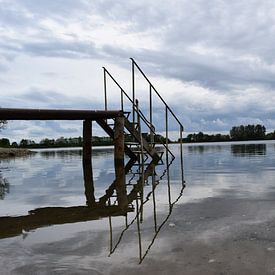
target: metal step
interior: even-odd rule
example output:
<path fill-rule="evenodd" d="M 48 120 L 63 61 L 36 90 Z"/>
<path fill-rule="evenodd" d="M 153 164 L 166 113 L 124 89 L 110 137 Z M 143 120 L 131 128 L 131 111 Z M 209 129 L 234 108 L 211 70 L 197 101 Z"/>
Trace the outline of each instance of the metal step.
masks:
<path fill-rule="evenodd" d="M 158 160 L 161 158 L 155 149 L 155 148 L 149 146 L 148 142 L 143 138 L 142 139 L 143 147 L 146 152 L 154 159 Z M 133 126 L 131 122 L 130 123 L 128 119 L 125 119 L 125 128 L 132 134 L 135 139 L 135 140 L 141 144 L 141 139 L 140 134 Z"/>

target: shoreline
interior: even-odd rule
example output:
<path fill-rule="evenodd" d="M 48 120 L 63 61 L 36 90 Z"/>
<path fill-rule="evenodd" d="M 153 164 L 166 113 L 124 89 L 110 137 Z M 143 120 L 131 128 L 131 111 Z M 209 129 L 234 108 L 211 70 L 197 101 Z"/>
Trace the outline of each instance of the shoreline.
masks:
<path fill-rule="evenodd" d="M 4 148 L 0 147 L 0 159 L 16 157 L 23 157 L 28 156 L 35 153 L 35 152 L 28 149 L 20 148 Z"/>

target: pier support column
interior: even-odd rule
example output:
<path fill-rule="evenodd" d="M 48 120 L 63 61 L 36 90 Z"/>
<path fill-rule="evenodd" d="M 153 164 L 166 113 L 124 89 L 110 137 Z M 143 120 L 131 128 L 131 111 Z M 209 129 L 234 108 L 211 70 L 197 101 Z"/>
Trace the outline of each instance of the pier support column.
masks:
<path fill-rule="evenodd" d="M 84 120 L 83 123 L 83 172 L 84 180 L 85 194 L 88 206 L 93 206 L 97 203 L 95 201 L 94 190 L 93 174 L 92 169 L 92 122 L 89 120 Z"/>
<path fill-rule="evenodd" d="M 128 205 L 126 189 L 125 180 L 124 158 L 124 116 L 120 116 L 122 117 L 116 117 L 115 119 L 114 136 L 114 163 L 115 167 L 116 183 L 116 188 L 118 200 L 118 203 L 121 208 L 126 208 Z"/>

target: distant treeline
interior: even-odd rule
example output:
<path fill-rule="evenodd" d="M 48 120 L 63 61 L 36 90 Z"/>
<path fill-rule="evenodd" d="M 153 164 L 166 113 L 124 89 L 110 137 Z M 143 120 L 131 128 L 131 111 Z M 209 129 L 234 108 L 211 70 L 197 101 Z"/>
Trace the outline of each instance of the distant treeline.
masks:
<path fill-rule="evenodd" d="M 235 126 L 230 130 L 229 134 L 205 134 L 202 132 L 190 134 L 185 138 L 184 137 L 182 141 L 186 143 L 201 142 L 214 142 L 233 141 L 256 140 L 264 140 L 262 139 L 270 140 L 275 139 L 275 131 L 266 134 L 266 129 L 264 125 L 256 125 L 245 125 Z M 27 148 L 43 148 L 66 147 L 81 147 L 83 143 L 82 137 L 71 137 L 69 138 L 61 137 L 57 139 L 53 139 L 45 138 L 38 143 L 32 140 L 28 139 L 22 139 L 19 143 L 15 142 L 10 143 L 9 139 L 5 138 L 0 139 L 0 147 Z M 113 145 L 113 141 L 110 137 L 106 137 L 92 136 L 92 142 L 93 146 Z M 166 143 L 166 138 L 161 135 L 155 135 L 155 143 Z M 134 142 L 133 137 L 129 135 L 126 135 L 125 140 L 128 142 Z M 150 135 L 147 133 L 142 133 L 143 137 L 148 141 L 150 141 Z M 168 142 L 171 143 L 176 142 L 180 142 L 180 140 L 172 141 L 169 138 Z"/>
<path fill-rule="evenodd" d="M 275 139 L 275 131 L 266 134 L 266 129 L 264 125 L 256 124 L 258 125 L 249 125 L 243 126 L 245 125 L 236 126 L 232 127 L 229 133 L 230 134 L 212 134 L 214 135 L 205 134 L 202 132 L 190 134 L 185 138 L 183 138 L 183 142 L 188 142 L 186 143 L 195 142 L 213 142 L 234 141 L 257 140 L 262 140 L 266 139 L 268 140 Z"/>
<path fill-rule="evenodd" d="M 9 147 L 16 148 L 47 148 L 70 147 L 81 147 L 83 144 L 83 137 L 71 137 L 69 138 L 61 137 L 57 139 L 53 139 L 45 138 L 38 143 L 32 140 L 28 139 L 22 139 L 19 143 L 15 142 L 11 143 L 9 139 L 5 138 L 0 139 L 0 147 L 11 148 Z M 113 145 L 113 141 L 110 137 L 106 137 L 92 136 L 92 142 L 93 146 L 104 146 Z M 163 143 L 167 140 L 163 136 L 159 135 L 155 135 L 155 143 Z M 128 142 L 134 142 L 133 137 L 129 135 L 126 135 L 125 139 L 127 143 Z M 146 133 L 142 133 L 143 137 L 148 141 L 150 141 L 150 135 Z M 169 144 L 172 140 L 168 140 Z"/>

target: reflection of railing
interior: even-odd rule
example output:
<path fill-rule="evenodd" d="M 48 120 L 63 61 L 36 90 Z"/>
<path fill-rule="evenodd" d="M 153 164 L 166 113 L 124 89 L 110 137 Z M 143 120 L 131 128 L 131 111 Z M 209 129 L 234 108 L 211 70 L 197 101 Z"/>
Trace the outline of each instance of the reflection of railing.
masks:
<path fill-rule="evenodd" d="M 156 166 L 160 164 L 155 159 L 145 165 L 141 161 L 139 168 L 140 173 L 139 178 L 128 186 L 128 192 L 126 193 L 126 186 L 117 185 L 116 178 L 106 191 L 106 194 L 98 200 L 94 197 L 94 186 L 90 160 L 83 158 L 83 167 L 85 194 L 88 206 L 57 207 L 49 207 L 41 208 L 30 211 L 28 215 L 16 217 L 0 217 L 0 238 L 4 238 L 11 237 L 22 234 L 22 232 L 36 229 L 41 227 L 59 224 L 81 222 L 100 219 L 104 217 L 109 219 L 110 229 L 110 255 L 116 251 L 123 239 L 125 232 L 131 228 L 134 223 L 137 226 L 138 234 L 139 261 L 142 262 L 153 245 L 158 234 L 171 215 L 174 205 L 181 198 L 183 190 L 185 186 L 183 181 L 181 186 L 178 186 L 179 192 L 175 200 L 171 200 L 171 191 L 169 171 L 174 159 L 166 159 L 166 165 L 162 166 L 164 168 L 156 171 Z M 148 213 L 148 209 L 153 212 L 152 216 L 154 225 L 153 228 L 154 232 L 151 240 L 148 246 L 143 250 L 143 243 L 142 234 L 143 224 L 148 221 L 144 219 L 144 213 Z M 168 197 L 167 204 L 169 206 L 167 216 L 157 213 L 157 192 L 159 185 L 167 185 L 167 193 Z M 112 216 L 125 216 L 125 227 L 122 231 L 117 242 L 114 243 L 112 224 Z M 124 196 L 124 202 L 126 198 L 127 203 L 126 208 L 122 201 L 120 196 Z M 131 211 L 134 216 L 132 220 L 128 221 Z M 160 215 L 164 217 L 162 221 L 157 220 Z M 152 208 L 150 208 L 150 200 L 152 203 Z"/>
<path fill-rule="evenodd" d="M 9 193 L 10 187 L 9 188 L 9 183 L 7 179 L 2 177 L 0 173 L 0 199 L 2 200 L 4 199 L 6 194 Z"/>
<path fill-rule="evenodd" d="M 113 239 L 112 222 L 111 217 L 109 218 L 110 236 L 110 251 L 109 255 L 112 255 L 117 249 L 122 240 L 125 233 L 135 222 L 137 226 L 138 241 L 139 255 L 139 263 L 141 263 L 147 255 L 149 251 L 153 245 L 157 236 L 162 228 L 166 223 L 171 215 L 174 206 L 179 200 L 182 196 L 185 185 L 184 181 L 182 181 L 181 188 L 177 197 L 173 202 L 171 198 L 170 174 L 169 172 L 171 164 L 173 163 L 173 158 L 170 162 L 166 157 L 166 166 L 164 170 L 157 180 L 156 179 L 157 176 L 155 168 L 158 163 L 151 162 L 144 170 L 143 174 L 137 182 L 133 187 L 132 191 L 128 194 L 128 203 L 131 203 L 135 201 L 135 214 L 132 220 L 128 223 L 128 215 L 126 212 L 125 221 L 125 227 L 120 234 L 116 243 L 113 245 Z M 144 208 L 147 204 L 152 196 L 153 204 L 153 212 L 154 230 L 154 234 L 151 241 L 147 247 L 144 253 L 142 247 L 142 237 L 141 226 L 143 222 L 143 216 Z M 168 190 L 168 201 L 169 209 L 168 214 L 158 226 L 157 217 L 156 192 L 157 187 L 160 183 L 161 180 L 163 185 L 166 182 Z M 149 177 L 151 177 L 152 188 L 147 194 L 145 197 L 144 195 L 145 190 L 144 181 L 145 178 L 148 183 Z M 166 181 L 163 181 L 165 174 L 166 176 Z"/>

